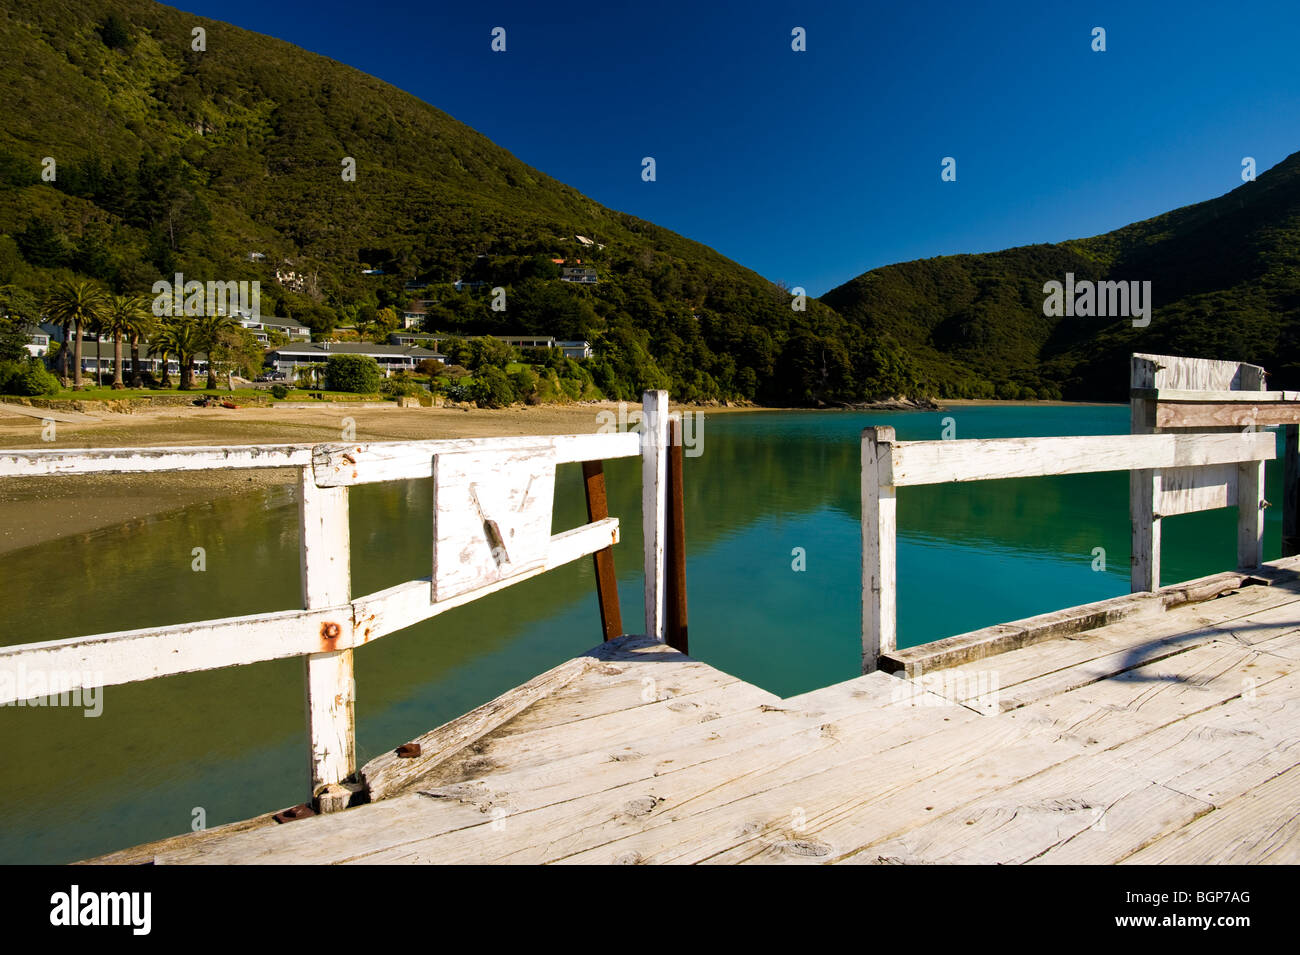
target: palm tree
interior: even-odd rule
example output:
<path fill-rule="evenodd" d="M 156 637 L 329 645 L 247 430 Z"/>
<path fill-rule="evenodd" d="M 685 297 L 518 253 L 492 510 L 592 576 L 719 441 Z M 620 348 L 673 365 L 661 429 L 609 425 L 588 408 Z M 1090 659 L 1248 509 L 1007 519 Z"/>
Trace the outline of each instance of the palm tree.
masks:
<path fill-rule="evenodd" d="M 104 290 L 94 282 L 74 279 L 65 279 L 58 282 L 47 298 L 45 305 L 46 313 L 53 321 L 62 324 L 64 332 L 63 348 L 60 356 L 64 386 L 67 387 L 67 345 L 70 332 L 75 329 L 73 387 L 79 390 L 82 386 L 82 374 L 81 365 L 84 327 L 96 325 L 107 310 L 107 296 Z"/>
<path fill-rule="evenodd" d="M 148 353 L 150 357 L 157 357 L 161 359 L 162 365 L 162 376 L 159 383 L 162 388 L 169 388 L 171 384 L 169 365 L 169 360 L 172 352 L 168 343 L 161 334 L 150 341 Z"/>
<path fill-rule="evenodd" d="M 99 332 L 114 336 L 114 377 L 111 388 L 120 389 L 125 387 L 122 374 L 122 344 L 123 336 L 132 335 L 141 324 L 142 318 L 150 317 L 150 313 L 146 310 L 146 300 L 141 296 L 114 296 L 110 298 L 105 314 L 98 323 Z M 138 369 L 138 348 L 132 368 Z"/>
<path fill-rule="evenodd" d="M 132 363 L 132 373 L 131 388 L 144 388 L 143 371 L 141 363 L 140 346 L 142 341 L 152 335 L 157 328 L 158 322 L 152 313 L 144 307 L 142 298 L 142 307 L 139 313 L 129 320 L 126 326 L 126 330 L 130 340 Z"/>
<path fill-rule="evenodd" d="M 189 390 L 193 388 L 193 364 L 195 355 L 203 349 L 202 333 L 196 322 L 186 319 L 177 319 L 166 323 L 154 343 L 160 348 L 164 348 L 176 356 L 180 365 L 180 390 Z"/>
<path fill-rule="evenodd" d="M 232 328 L 236 327 L 236 321 L 233 317 L 223 314 L 212 314 L 203 316 L 198 319 L 198 326 L 203 350 L 207 355 L 207 376 L 206 389 L 215 390 L 218 386 L 215 365 L 213 358 L 213 350 L 219 345 L 223 333 Z"/>

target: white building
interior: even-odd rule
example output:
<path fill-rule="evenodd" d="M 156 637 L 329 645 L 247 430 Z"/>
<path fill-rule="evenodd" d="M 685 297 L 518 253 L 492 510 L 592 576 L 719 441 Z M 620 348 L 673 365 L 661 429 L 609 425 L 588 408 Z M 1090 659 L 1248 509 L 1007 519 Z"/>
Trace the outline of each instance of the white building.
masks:
<path fill-rule="evenodd" d="M 299 368 L 326 363 L 332 355 L 364 355 L 374 359 L 386 377 L 400 371 L 413 372 L 421 361 L 427 360 L 444 361 L 444 356 L 436 351 L 413 345 L 379 344 L 360 342 L 322 342 L 317 343 L 291 344 L 272 349 L 267 353 L 267 363 L 277 371 L 293 376 Z"/>

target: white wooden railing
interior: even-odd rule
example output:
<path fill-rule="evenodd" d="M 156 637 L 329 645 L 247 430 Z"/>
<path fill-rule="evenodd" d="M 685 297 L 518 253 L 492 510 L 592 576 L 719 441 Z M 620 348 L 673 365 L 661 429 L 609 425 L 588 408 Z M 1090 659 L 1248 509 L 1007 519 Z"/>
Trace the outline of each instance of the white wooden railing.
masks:
<path fill-rule="evenodd" d="M 320 809 L 342 808 L 347 802 L 346 784 L 356 775 L 353 657 L 356 648 L 563 564 L 606 550 L 619 541 L 619 519 L 608 516 L 554 535 L 549 534 L 556 464 L 641 456 L 642 460 L 646 634 L 665 640 L 665 540 L 667 529 L 668 394 L 658 390 L 644 394 L 641 431 L 555 436 L 304 445 L 0 451 L 0 478 L 21 476 L 293 467 L 297 468 L 303 608 L 0 647 L 0 705 L 24 698 L 19 673 L 59 673 L 63 690 L 112 685 L 296 656 L 305 657 L 311 792 Z M 434 560 L 430 575 L 360 597 L 350 595 L 348 488 L 357 484 L 433 478 Z"/>
<path fill-rule="evenodd" d="M 1238 505 L 1238 563 L 1241 568 L 1257 568 L 1262 560 L 1265 461 L 1276 458 L 1276 439 L 1270 432 L 1174 434 L 1146 434 L 899 442 L 892 427 L 870 427 L 862 434 L 862 672 L 876 670 L 880 656 L 896 650 L 896 491 L 899 487 L 931 484 L 1127 470 L 1136 473 L 1210 474 L 1219 479 L 1225 466 L 1235 466 L 1234 500 L 1202 501 L 1197 509 Z M 1149 497 L 1145 510 L 1136 496 L 1130 507 L 1135 539 L 1151 539 L 1140 525 L 1153 521 Z"/>

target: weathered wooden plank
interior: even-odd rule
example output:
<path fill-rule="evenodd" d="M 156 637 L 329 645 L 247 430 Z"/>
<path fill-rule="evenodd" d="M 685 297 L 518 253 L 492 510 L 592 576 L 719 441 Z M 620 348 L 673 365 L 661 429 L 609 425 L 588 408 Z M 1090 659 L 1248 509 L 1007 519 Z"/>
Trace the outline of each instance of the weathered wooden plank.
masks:
<path fill-rule="evenodd" d="M 1265 480 L 1265 466 L 1263 462 L 1255 463 L 1243 463 L 1238 465 L 1237 495 L 1238 516 L 1237 529 L 1237 541 L 1238 567 L 1244 569 L 1259 567 L 1263 561 L 1264 509 L 1267 505 L 1264 498 Z"/>
<path fill-rule="evenodd" d="M 1143 390 L 1140 396 L 1164 402 L 1205 403 L 1239 403 L 1252 404 L 1275 403 L 1300 403 L 1300 392 L 1294 391 L 1184 389 L 1161 388 Z"/>
<path fill-rule="evenodd" d="M 897 445 L 894 428 L 885 426 L 865 428 L 862 434 L 861 457 L 862 612 L 862 673 L 869 673 L 877 669 L 881 657 L 895 651 L 897 638 L 897 578 L 896 545 L 897 518 L 895 489 L 887 477 L 894 473 L 893 456 Z"/>
<path fill-rule="evenodd" d="M 349 604 L 306 610 L 291 610 L 0 647 L 0 703 L 29 698 L 19 694 L 30 684 L 29 673 L 57 674 L 66 692 L 82 687 L 115 685 L 169 675 L 354 648 L 501 589 L 617 543 L 619 523 L 614 517 L 552 536 L 547 564 L 524 574 L 436 603 L 430 602 L 430 578 L 414 580 L 354 600 Z"/>
<path fill-rule="evenodd" d="M 583 656 L 572 659 L 452 721 L 423 734 L 412 741 L 420 748 L 414 757 L 399 757 L 396 749 L 387 751 L 369 762 L 361 769 L 360 778 L 365 784 L 371 802 L 388 798 L 410 786 L 413 781 L 514 717 L 523 710 L 572 681 L 600 662 L 593 656 Z"/>
<path fill-rule="evenodd" d="M 1289 425 L 1300 420 L 1300 403 L 1247 403 L 1243 400 L 1224 402 L 1208 400 L 1200 402 L 1158 402 L 1156 410 L 1156 420 L 1159 427 L 1174 429 L 1200 429 L 1220 427 L 1241 428 L 1251 426 L 1258 428 Z M 1238 392 L 1234 394 L 1246 396 L 1261 394 L 1258 392 Z"/>
<path fill-rule="evenodd" d="M 666 551 L 668 486 L 667 479 L 668 395 L 667 391 L 646 391 L 643 398 L 642 471 L 642 508 L 644 555 L 645 634 L 663 642 L 666 635 Z"/>
<path fill-rule="evenodd" d="M 440 452 L 433 457 L 433 541 L 432 600 L 436 602 L 545 566 L 549 549 L 555 478 L 554 448 L 542 447 Z"/>
<path fill-rule="evenodd" d="M 1159 470 L 1159 492 L 1154 508 L 1156 519 L 1236 505 L 1238 465 L 1227 464 L 1198 468 L 1173 468 Z"/>
<path fill-rule="evenodd" d="M 913 677 L 919 673 L 956 666 L 1024 647 L 1046 640 L 1084 632 L 1113 624 L 1132 617 L 1153 617 L 1185 603 L 1203 601 L 1250 584 L 1254 578 L 1250 574 L 1228 572 L 1179 584 L 1167 586 L 1154 593 L 1134 593 L 979 629 L 906 649 L 896 650 L 882 656 L 881 668 Z"/>
<path fill-rule="evenodd" d="M 1300 767 L 1295 767 L 1269 781 L 1124 859 L 1123 864 L 1216 864 L 1239 865 L 1300 863 Z"/>
<path fill-rule="evenodd" d="M 382 636 L 404 629 L 431 617 L 502 589 L 618 543 L 619 537 L 619 521 L 615 517 L 596 522 L 553 535 L 550 539 L 545 563 L 510 577 L 437 601 L 431 600 L 431 580 L 427 577 L 411 581 L 356 599 L 352 602 L 354 622 L 353 645 L 361 645 Z"/>
<path fill-rule="evenodd" d="M 309 740 L 310 794 L 314 800 L 324 788 L 347 781 L 356 771 L 355 742 L 355 686 L 352 648 L 309 654 L 304 661 L 307 725 Z M 347 488 L 317 488 L 311 467 L 302 467 L 298 487 L 301 577 L 304 605 L 309 610 L 349 603 L 350 592 L 350 538 Z M 353 628 L 340 624 L 323 628 L 320 637 L 325 644 L 338 640 Z"/>
<path fill-rule="evenodd" d="M 1120 435 L 981 439 L 895 443 L 892 447 L 892 474 L 882 471 L 881 480 L 897 487 L 928 484 L 1089 473 L 1119 470 L 1192 467 L 1272 459 L 1276 457 L 1276 441 L 1270 433 Z"/>
<path fill-rule="evenodd" d="M 1208 804 L 1152 783 L 1127 765 L 1117 766 L 1108 753 L 1091 759 L 1075 758 L 1029 779 L 989 795 L 926 823 L 898 837 L 873 844 L 852 858 L 856 863 L 885 861 L 908 864 L 970 864 L 993 865 L 1020 864 L 1049 860 L 1055 848 L 1087 845 L 1089 835 L 1099 836 L 1118 858 L 1141 847 L 1155 835 L 1186 824 L 1212 808 Z"/>
<path fill-rule="evenodd" d="M 1160 472 L 1148 466 L 1129 471 L 1130 491 L 1131 553 L 1131 593 L 1152 592 L 1160 588 L 1161 524 L 1159 516 L 1163 485 Z M 1131 385 L 1135 390 L 1154 389 L 1166 366 L 1154 356 L 1135 354 L 1131 357 Z M 1134 396 L 1130 404 L 1130 427 L 1133 434 L 1153 434 L 1158 430 L 1155 423 L 1155 405 L 1154 401 Z"/>
<path fill-rule="evenodd" d="M 1247 387 L 1242 378 L 1243 372 L 1255 374 L 1262 377 L 1264 371 L 1262 367 L 1236 361 L 1136 353 L 1133 359 L 1144 363 L 1151 368 L 1153 373 L 1149 384 L 1134 382 L 1135 387 L 1197 391 L 1222 391 L 1237 390 Z"/>
<path fill-rule="evenodd" d="M 0 704 L 32 697 L 26 689 L 39 683 L 42 688 L 55 678 L 64 692 L 94 686 L 110 686 L 171 675 L 305 655 L 325 649 L 321 633 L 331 626 L 342 626 L 344 634 L 351 634 L 350 609 L 347 605 L 310 611 L 290 610 L 191 623 L 0 647 Z"/>
<path fill-rule="evenodd" d="M 532 436 L 316 445 L 312 452 L 312 462 L 317 484 L 321 486 L 341 486 L 397 480 L 431 478 L 433 471 L 433 456 L 440 453 L 462 451 L 505 451 L 542 445 L 554 448 L 556 464 L 637 456 L 640 452 L 640 436 L 630 432 L 616 432 L 555 436 Z"/>
<path fill-rule="evenodd" d="M 920 684 L 957 702 L 969 703 L 985 692 L 979 677 L 991 673 L 996 683 L 996 708 L 1008 709 L 1080 687 L 1213 641 L 1234 639 L 1252 646 L 1254 635 L 1266 639 L 1296 626 L 1297 594 L 1279 588 L 1253 587 L 1228 599 L 1181 607 L 1164 616 L 1136 615 L 1111 625 L 1030 645 L 953 669 L 921 671 Z M 1212 612 L 1226 605 L 1235 609 L 1230 614 Z M 981 712 L 987 708 L 985 700 L 974 707 Z M 1244 630 L 1245 641 L 1237 636 L 1238 627 Z"/>
<path fill-rule="evenodd" d="M 132 473 L 222 469 L 242 469 L 300 467 L 311 464 L 313 448 L 309 445 L 286 444 L 282 445 L 249 445 L 224 447 L 161 447 L 139 448 L 36 450 L 0 450 L 0 477 L 101 473 Z"/>
<path fill-rule="evenodd" d="M 622 623 L 612 545 L 595 552 L 593 558 L 598 601 L 601 619 L 602 632 L 605 640 L 613 640 L 623 635 Z M 589 523 L 605 520 L 609 517 L 606 488 L 602 461 L 588 461 L 582 463 L 585 495 Z"/>

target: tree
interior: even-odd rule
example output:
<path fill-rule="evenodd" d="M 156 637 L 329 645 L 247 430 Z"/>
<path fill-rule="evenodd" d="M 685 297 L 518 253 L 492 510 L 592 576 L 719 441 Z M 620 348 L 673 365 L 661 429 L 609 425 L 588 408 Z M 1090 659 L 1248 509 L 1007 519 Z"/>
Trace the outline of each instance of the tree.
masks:
<path fill-rule="evenodd" d="M 165 339 L 160 335 L 150 341 L 148 355 L 160 358 L 162 365 L 162 374 L 159 384 L 162 388 L 169 388 L 171 383 L 170 375 L 169 360 L 172 354 L 170 347 Z"/>
<path fill-rule="evenodd" d="M 486 366 L 492 366 L 503 369 L 515 358 L 515 350 L 511 347 L 497 338 L 489 336 L 484 336 L 469 340 L 468 366 L 477 373 Z"/>
<path fill-rule="evenodd" d="M 57 393 L 59 385 L 58 380 L 46 370 L 42 362 L 34 358 L 26 358 L 18 361 L 0 360 L 0 394 L 24 396 L 33 396 Z"/>
<path fill-rule="evenodd" d="M 82 356 L 83 334 L 86 326 L 95 326 L 107 312 L 108 304 L 107 293 L 95 283 L 83 280 L 64 279 L 57 284 L 46 300 L 45 309 L 48 316 L 55 322 L 63 326 L 65 346 L 60 353 L 64 387 L 68 385 L 66 343 L 71 333 L 75 332 L 73 387 L 78 390 L 82 388 Z"/>
<path fill-rule="evenodd" d="M 249 378 L 255 375 L 264 364 L 265 352 L 251 331 L 238 325 L 233 325 L 222 330 L 208 348 L 209 369 L 218 368 L 226 377 L 227 389 L 233 390 L 232 376 L 236 371 Z"/>
<path fill-rule="evenodd" d="M 332 355 L 326 363 L 325 372 L 326 388 L 330 390 L 370 394 L 378 393 L 382 378 L 378 364 L 373 357 L 361 355 Z"/>
<path fill-rule="evenodd" d="M 156 331 L 158 324 L 157 320 L 147 308 L 143 307 L 138 312 L 133 314 L 126 320 L 125 327 L 130 342 L 132 361 L 132 388 L 142 388 L 144 384 L 140 350 L 141 342 Z"/>
<path fill-rule="evenodd" d="M 27 349 L 28 337 L 24 326 L 37 324 L 38 310 L 30 295 L 12 285 L 0 285 L 0 360 L 20 361 L 29 358 L 29 353 Z"/>
<path fill-rule="evenodd" d="M 208 355 L 206 388 L 214 391 L 217 387 L 216 367 L 212 355 L 213 349 L 217 347 L 226 331 L 239 326 L 232 316 L 221 314 L 209 314 L 197 318 L 197 325 L 203 349 Z"/>
<path fill-rule="evenodd" d="M 165 322 L 155 342 L 156 347 L 176 355 L 180 368 L 179 390 L 189 390 L 193 388 L 193 364 L 196 356 L 203 348 L 203 336 L 201 330 L 193 319 L 178 318 Z"/>
<path fill-rule="evenodd" d="M 117 49 L 127 47 L 131 41 L 128 26 L 121 16 L 114 12 L 110 12 L 99 29 L 100 36 L 105 46 L 111 49 Z"/>
<path fill-rule="evenodd" d="M 134 330 L 140 327 L 144 318 L 149 317 L 145 298 L 141 296 L 111 296 L 107 303 L 105 312 L 97 326 L 101 333 L 112 335 L 114 339 L 114 375 L 112 389 L 121 389 L 125 387 L 122 371 L 122 351 L 123 337 L 132 335 Z M 139 365 L 138 353 L 133 356 L 133 377 Z"/>
<path fill-rule="evenodd" d="M 488 365 L 476 374 L 474 382 L 470 389 L 470 395 L 479 406 L 489 408 L 500 408 L 509 406 L 518 399 L 511 378 L 499 367 Z"/>

